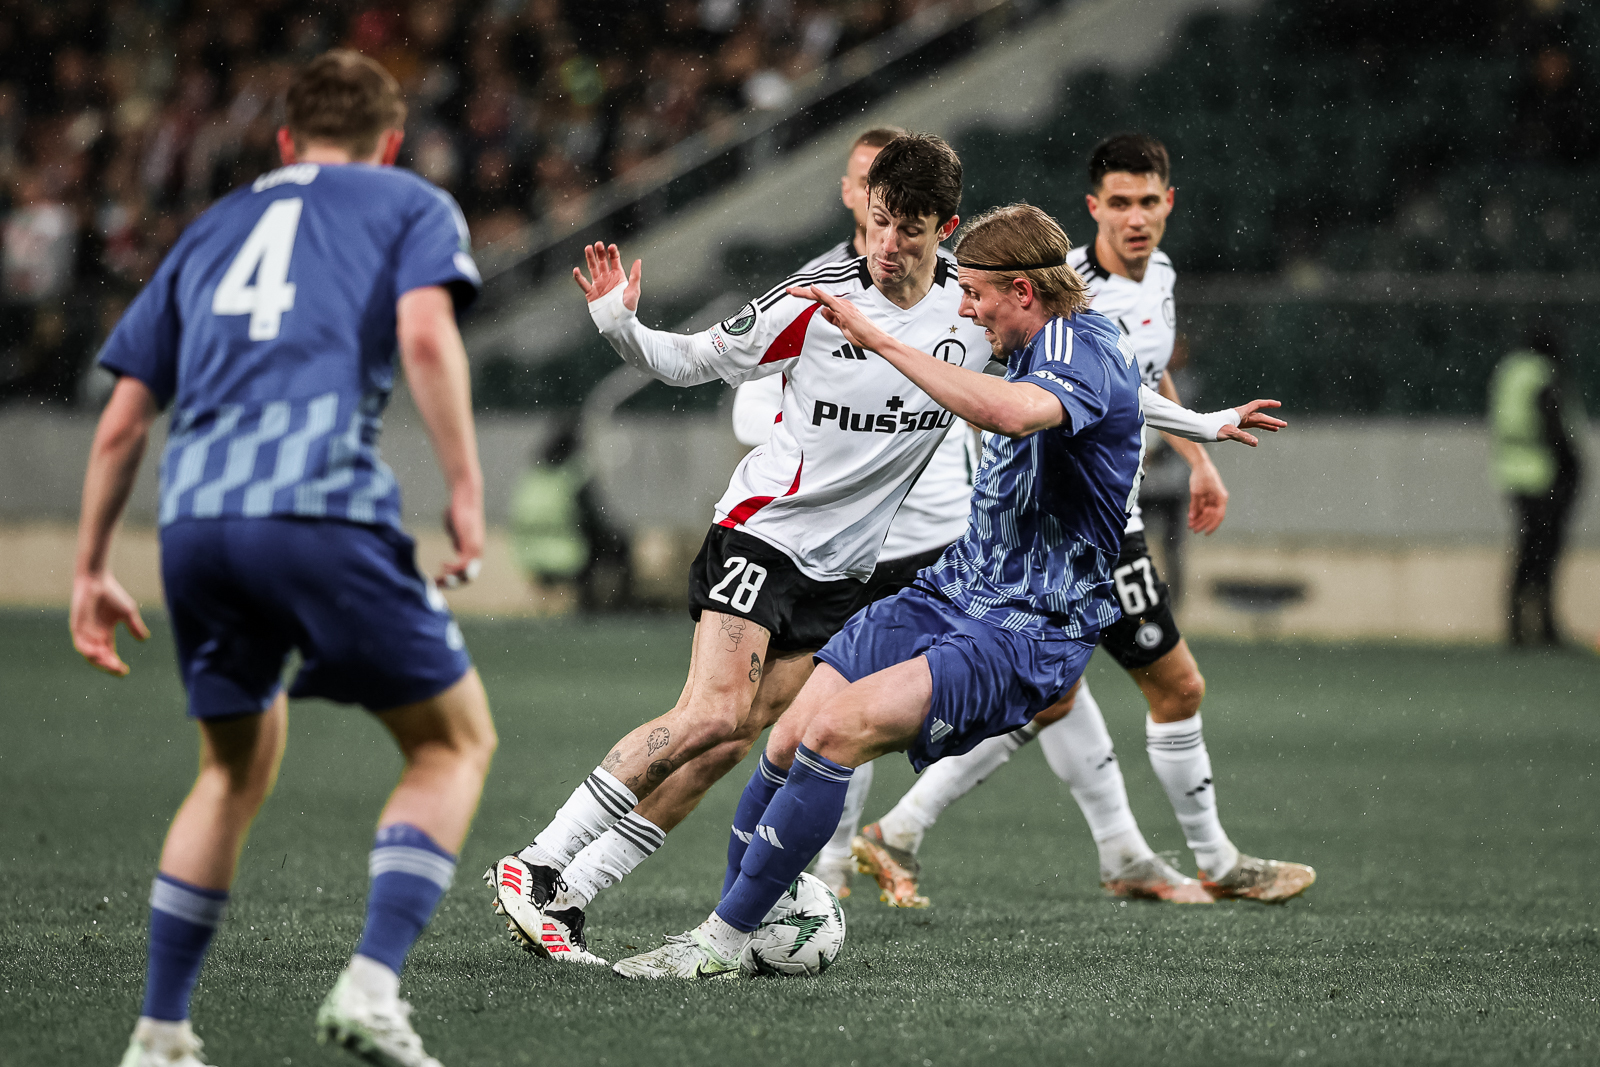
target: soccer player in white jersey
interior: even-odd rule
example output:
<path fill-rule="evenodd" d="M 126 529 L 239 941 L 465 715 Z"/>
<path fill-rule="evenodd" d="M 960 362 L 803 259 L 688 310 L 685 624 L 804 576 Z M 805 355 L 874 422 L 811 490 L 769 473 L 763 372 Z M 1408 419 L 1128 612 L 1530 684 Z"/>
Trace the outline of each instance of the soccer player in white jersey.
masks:
<path fill-rule="evenodd" d="M 975 787 L 1036 735 L 1051 767 L 1070 788 L 1085 815 L 1099 850 L 1102 885 L 1112 894 L 1196 904 L 1231 898 L 1276 902 L 1301 894 L 1316 878 L 1309 865 L 1246 856 L 1235 847 L 1221 825 L 1199 710 L 1206 684 L 1175 623 L 1162 582 L 1148 554 L 1138 506 L 1131 511 L 1113 578 L 1124 617 L 1101 633 L 1100 644 L 1131 675 L 1148 702 L 1147 752 L 1200 869 L 1200 881 L 1185 878 L 1154 854 L 1137 826 L 1100 709 L 1087 685 L 1080 686 L 1065 715 L 1056 707 L 1020 730 L 985 742 L 968 754 L 932 767 L 881 821 L 865 828 L 852 844 L 860 866 L 878 879 L 884 900 L 898 906 L 927 906 L 919 890 L 915 854 L 924 834 L 949 804 Z M 1156 139 L 1135 133 L 1104 140 L 1090 155 L 1087 204 L 1098 226 L 1096 240 L 1073 250 L 1068 261 L 1087 283 L 1092 307 L 1118 326 L 1136 353 L 1143 383 L 1176 403 L 1179 398 L 1167 369 L 1175 340 L 1174 269 L 1158 247 L 1175 200 L 1167 151 Z M 1203 447 L 1169 436 L 1169 441 L 1191 466 L 1189 528 L 1208 535 L 1222 523 L 1229 495 Z"/>
<path fill-rule="evenodd" d="M 736 469 L 690 576 L 690 612 L 697 622 L 685 689 L 673 709 L 627 734 L 578 788 L 528 847 L 497 862 L 485 875 L 514 935 L 530 951 L 565 961 L 604 963 L 583 944 L 584 910 L 596 895 L 641 863 L 781 714 L 812 672 L 812 656 L 860 607 L 892 517 L 955 418 L 885 360 L 869 355 L 818 312 L 821 304 L 790 292 L 795 286 L 814 287 L 853 304 L 892 335 L 955 365 L 979 370 L 991 356 L 983 330 L 959 315 L 961 297 L 950 261 L 936 251 L 959 223 L 961 162 L 938 137 L 910 134 L 886 145 L 870 168 L 869 254 L 855 261 L 794 276 L 712 329 L 690 336 L 649 330 L 637 321 L 642 263 L 625 272 L 616 246 L 587 248 L 588 275 L 574 270 L 599 330 L 625 360 L 670 385 L 691 386 L 720 378 L 735 386 L 755 376 L 784 375 L 783 405 L 769 443 L 750 452 Z M 1147 417 L 1206 441 L 1232 429 L 1234 412 L 1197 416 L 1143 389 Z"/>
<path fill-rule="evenodd" d="M 977 435 L 963 423 L 953 426 L 902 503 L 889 528 L 866 594 L 869 600 L 881 599 L 907 586 L 922 568 L 931 564 L 965 530 L 978 454 Z M 841 199 L 854 215 L 855 233 L 800 267 L 802 275 L 822 267 L 852 261 L 866 253 L 867 172 L 881 148 L 905 131 L 885 126 L 864 131 L 853 144 L 841 182 Z M 851 847 L 872 782 L 873 763 L 859 767 L 851 783 L 839 829 L 818 855 L 816 872 L 841 898 L 850 895 L 849 880 L 854 864 Z M 745 381 L 736 391 L 732 415 L 734 434 L 743 445 L 760 446 L 768 443 L 783 401 L 783 377 L 777 375 Z"/>
<path fill-rule="evenodd" d="M 854 768 L 887 752 L 904 751 L 918 770 L 1024 724 L 1072 691 L 1093 650 L 1096 634 L 1120 615 L 1111 592 L 1111 573 L 1142 470 L 1144 403 L 1133 352 L 1109 321 L 1088 309 L 1084 284 L 1065 263 L 1069 242 L 1054 220 L 1028 205 L 1010 205 L 979 218 L 958 246 L 963 314 L 985 324 L 995 349 L 1010 355 L 1006 381 L 958 368 L 896 341 L 848 302 L 818 286 L 808 290 L 852 343 L 880 354 L 949 410 L 989 431 L 967 532 L 908 588 L 857 613 L 817 655 L 819 666 L 773 733 L 738 805 L 721 901 L 704 923 L 658 948 L 617 963 L 614 973 L 635 979 L 697 979 L 738 973 L 742 951 L 771 908 L 834 830 Z M 1235 413 L 1246 426 L 1269 401 L 1259 401 Z"/>

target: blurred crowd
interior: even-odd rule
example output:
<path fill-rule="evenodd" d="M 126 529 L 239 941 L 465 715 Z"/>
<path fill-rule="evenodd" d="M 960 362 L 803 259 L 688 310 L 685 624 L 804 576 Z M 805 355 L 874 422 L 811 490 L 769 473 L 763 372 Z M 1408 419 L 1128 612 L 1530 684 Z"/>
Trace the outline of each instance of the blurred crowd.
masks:
<path fill-rule="evenodd" d="M 795 79 L 910 16 L 935 0 L 657 0 L 607 4 L 568 0 L 322 0 L 256 0 L 233 4 L 196 0 L 0 0 L 0 399 L 19 396 L 71 404 L 93 347 L 189 221 L 212 200 L 275 165 L 281 94 L 298 63 L 334 45 L 355 48 L 380 60 L 401 81 L 411 110 L 402 162 L 458 196 L 478 245 L 491 242 L 538 218 L 575 219 L 597 184 L 619 177 L 708 124 L 746 108 L 783 108 Z"/>

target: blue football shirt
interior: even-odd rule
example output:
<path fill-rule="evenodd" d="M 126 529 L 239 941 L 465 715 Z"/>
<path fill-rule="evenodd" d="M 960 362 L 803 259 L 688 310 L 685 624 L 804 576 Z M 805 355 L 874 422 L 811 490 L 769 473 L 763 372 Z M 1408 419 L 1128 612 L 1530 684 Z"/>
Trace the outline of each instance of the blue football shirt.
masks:
<path fill-rule="evenodd" d="M 964 613 L 1032 637 L 1086 638 L 1116 621 L 1121 614 L 1110 579 L 1141 473 L 1143 415 L 1139 393 L 1140 375 L 1133 354 L 1113 323 L 1094 311 L 1051 319 L 1008 363 L 1007 379 L 1040 386 L 1058 397 L 1067 416 L 1062 424 L 1017 440 L 987 433 L 967 532 L 921 575 L 919 584 L 932 585 Z"/>
<path fill-rule="evenodd" d="M 399 484 L 378 453 L 378 433 L 394 381 L 397 299 L 414 288 L 441 285 L 450 288 L 459 311 L 475 297 L 480 282 L 463 217 L 450 196 L 409 171 L 365 165 L 295 164 L 275 170 L 219 201 L 190 225 L 115 328 L 98 359 L 108 370 L 140 379 L 173 415 L 161 471 L 159 523 L 222 517 L 300 516 L 399 526 Z"/>

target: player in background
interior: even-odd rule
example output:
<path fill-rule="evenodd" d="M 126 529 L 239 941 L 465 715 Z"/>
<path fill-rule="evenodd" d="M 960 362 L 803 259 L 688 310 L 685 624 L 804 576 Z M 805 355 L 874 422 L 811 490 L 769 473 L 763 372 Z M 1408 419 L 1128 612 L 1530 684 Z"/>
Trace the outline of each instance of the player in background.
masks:
<path fill-rule="evenodd" d="M 962 315 L 982 325 L 996 352 L 1010 355 L 1005 381 L 954 366 L 892 338 L 851 303 L 819 286 L 794 290 L 826 305 L 825 319 L 854 345 L 878 353 L 945 409 L 988 432 L 968 530 L 910 588 L 862 609 L 817 655 L 817 669 L 771 736 L 738 806 L 721 903 L 703 924 L 659 948 L 617 963 L 615 972 L 628 978 L 701 978 L 736 972 L 742 949 L 762 919 L 835 828 L 854 768 L 889 751 L 906 751 L 917 770 L 1022 725 L 1072 691 L 1094 647 L 1096 634 L 1120 614 L 1111 595 L 1111 573 L 1142 470 L 1143 399 L 1133 353 L 1108 320 L 1088 310 L 1084 282 L 1065 264 L 1070 243 L 1053 219 L 1028 205 L 1011 205 L 980 217 L 958 245 Z M 1237 421 L 1252 425 L 1261 401 L 1233 413 Z M 1254 441 L 1232 425 L 1227 433 Z"/>
<path fill-rule="evenodd" d="M 755 376 L 784 375 L 783 407 L 769 443 L 749 453 L 735 470 L 690 576 L 690 612 L 697 622 L 685 688 L 674 708 L 623 737 L 525 850 L 502 859 L 485 874 L 513 933 L 530 951 L 567 961 L 603 964 L 583 943 L 584 910 L 595 896 L 651 855 L 715 782 L 742 759 L 762 731 L 780 716 L 813 670 L 812 656 L 861 605 L 891 519 L 955 418 L 889 363 L 852 344 L 795 286 L 815 287 L 851 303 L 906 343 L 975 371 L 990 359 L 984 331 L 959 315 L 960 298 L 951 261 L 937 250 L 958 224 L 962 165 L 948 145 L 936 137 L 910 134 L 883 148 L 869 172 L 868 255 L 790 278 L 711 330 L 688 336 L 647 329 L 637 321 L 642 263 L 625 272 L 616 246 L 586 248 L 587 274 L 574 270 L 599 330 L 627 362 L 671 385 L 688 386 L 721 379 L 735 386 Z M 1225 416 L 1197 416 L 1145 390 L 1146 408 L 1171 428 L 1208 441 L 1221 432 Z"/>
<path fill-rule="evenodd" d="M 952 427 L 893 517 L 868 588 L 868 599 L 885 597 L 907 586 L 922 568 L 931 564 L 965 530 L 979 449 L 975 433 L 963 423 Z M 803 274 L 828 265 L 852 261 L 866 253 L 867 172 L 882 147 L 905 132 L 892 126 L 864 131 L 853 144 L 841 185 L 842 200 L 855 216 L 855 233 L 804 265 L 798 273 Z M 851 847 L 870 788 L 873 763 L 856 768 L 838 830 L 818 855 L 816 872 L 841 898 L 850 895 L 849 878 L 854 866 Z M 784 382 L 781 375 L 748 380 L 736 390 L 732 415 L 734 434 L 743 445 L 756 446 L 767 444 L 781 409 Z"/>
<path fill-rule="evenodd" d="M 108 339 L 99 361 L 119 378 L 99 424 L 85 480 L 70 624 L 75 646 L 93 665 L 117 675 L 129 672 L 113 646 L 117 622 L 146 637 L 137 607 L 109 570 L 110 544 L 157 412 L 171 404 L 174 415 L 161 469 L 160 512 L 163 583 L 191 717 L 199 721 L 200 774 L 168 830 L 151 896 L 150 941 L 144 1004 L 121 1067 L 199 1067 L 201 1048 L 188 1020 L 190 995 L 225 907 L 246 833 L 275 780 L 286 738 L 287 702 L 280 679 L 292 648 L 303 664 L 287 695 L 362 704 L 392 733 L 405 762 L 380 818 L 368 865 L 371 883 L 362 940 L 317 1013 L 317 1034 L 385 1067 L 437 1067 L 411 1026 L 397 987 L 404 960 L 450 883 L 496 742 L 487 698 L 441 595 L 416 569 L 413 541 L 401 530 L 398 485 L 376 449 L 380 418 L 392 389 L 396 348 L 451 493 L 446 522 L 457 552 L 437 582 L 456 585 L 476 574 L 484 540 L 482 484 L 470 405 L 468 365 L 454 316 L 475 297 L 479 282 L 461 213 L 446 193 L 392 164 L 401 145 L 405 110 L 397 83 L 375 61 L 336 50 L 309 62 L 290 87 L 279 144 L 285 165 L 219 201 L 188 228 Z"/>
<path fill-rule="evenodd" d="M 1102 883 L 1111 894 L 1200 904 L 1226 898 L 1283 901 L 1304 891 L 1316 878 L 1310 866 L 1242 855 L 1222 828 L 1199 711 L 1206 684 L 1171 612 L 1166 589 L 1149 556 L 1136 502 L 1127 523 L 1113 577 L 1123 617 L 1100 634 L 1100 644 L 1133 678 L 1148 702 L 1147 752 L 1201 871 L 1199 884 L 1174 870 L 1150 850 L 1129 807 L 1123 780 L 1099 706 L 1086 684 L 1078 688 L 1069 714 L 1053 719 L 1057 708 L 1012 734 L 993 738 L 966 755 L 933 767 L 879 822 L 865 828 L 852 845 L 862 869 L 877 876 L 885 900 L 898 906 L 927 906 L 918 890 L 916 853 L 923 836 L 949 804 L 978 785 L 1036 735 L 1052 770 L 1069 786 L 1087 820 L 1098 848 Z M 1174 269 L 1158 247 L 1175 200 L 1167 151 L 1156 139 L 1135 133 L 1104 140 L 1089 157 L 1087 207 L 1098 225 L 1095 240 L 1072 251 L 1069 262 L 1087 283 L 1091 306 L 1116 324 L 1134 350 L 1144 384 L 1175 402 L 1180 401 L 1167 369 L 1175 340 Z M 1228 495 L 1213 463 L 1199 445 L 1167 435 L 1170 443 L 1191 466 L 1189 528 L 1210 535 L 1224 519 Z"/>

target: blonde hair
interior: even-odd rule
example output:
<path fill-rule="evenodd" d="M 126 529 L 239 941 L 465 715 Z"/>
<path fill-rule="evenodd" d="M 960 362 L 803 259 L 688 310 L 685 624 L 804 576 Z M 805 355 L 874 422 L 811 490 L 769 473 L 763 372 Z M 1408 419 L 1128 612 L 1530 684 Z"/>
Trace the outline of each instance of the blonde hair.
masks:
<path fill-rule="evenodd" d="M 989 210 L 966 226 L 957 242 L 955 252 L 959 267 L 986 272 L 997 287 L 1004 287 L 1017 278 L 1029 280 L 1040 302 L 1055 315 L 1066 316 L 1081 312 L 1089 307 L 1089 292 L 1083 278 L 1065 262 L 1072 245 L 1059 224 L 1043 210 L 1024 202 Z"/>

